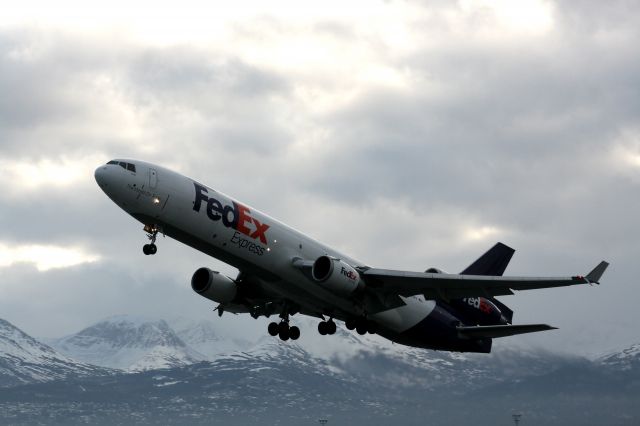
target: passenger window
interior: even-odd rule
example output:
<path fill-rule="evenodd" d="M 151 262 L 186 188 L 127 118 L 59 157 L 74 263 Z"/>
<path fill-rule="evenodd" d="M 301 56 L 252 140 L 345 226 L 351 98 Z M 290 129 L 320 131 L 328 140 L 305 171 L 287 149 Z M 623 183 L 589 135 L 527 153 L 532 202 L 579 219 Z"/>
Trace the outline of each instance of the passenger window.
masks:
<path fill-rule="evenodd" d="M 130 163 L 127 163 L 127 170 L 128 170 L 135 173 L 136 171 L 135 165 Z"/>

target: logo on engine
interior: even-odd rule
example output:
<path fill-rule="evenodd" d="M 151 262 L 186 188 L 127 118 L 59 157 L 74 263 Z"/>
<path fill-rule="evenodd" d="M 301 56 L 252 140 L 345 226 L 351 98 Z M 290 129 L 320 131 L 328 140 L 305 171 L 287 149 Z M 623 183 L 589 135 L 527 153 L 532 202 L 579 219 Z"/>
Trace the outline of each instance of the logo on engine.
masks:
<path fill-rule="evenodd" d="M 239 203 L 232 202 L 232 205 L 224 205 L 217 199 L 208 197 L 208 192 L 207 188 L 194 182 L 195 188 L 195 200 L 193 206 L 193 211 L 200 212 L 203 201 L 206 205 L 206 213 L 209 219 L 215 222 L 222 220 L 224 226 L 235 230 L 251 238 L 260 240 L 261 244 L 267 244 L 266 232 L 270 226 L 262 223 L 250 215 L 251 211 L 245 206 Z M 250 226 L 256 229 L 251 229 Z"/>
<path fill-rule="evenodd" d="M 461 299 L 469 305 L 477 309 L 486 314 L 490 314 L 492 311 L 491 306 L 488 301 L 481 297 L 477 297 L 479 298 L 467 298 Z"/>
<path fill-rule="evenodd" d="M 345 276 L 351 280 L 355 281 L 359 278 L 355 272 L 351 270 L 347 270 L 345 267 L 341 267 L 341 274 Z"/>

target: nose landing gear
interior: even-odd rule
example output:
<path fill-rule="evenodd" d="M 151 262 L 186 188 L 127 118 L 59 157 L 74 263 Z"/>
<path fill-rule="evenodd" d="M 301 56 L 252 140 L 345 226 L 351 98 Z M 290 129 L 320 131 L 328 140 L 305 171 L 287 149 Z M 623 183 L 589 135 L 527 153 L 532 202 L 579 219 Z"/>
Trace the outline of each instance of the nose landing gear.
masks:
<path fill-rule="evenodd" d="M 148 239 L 150 240 L 150 244 L 145 244 L 143 247 L 143 253 L 146 255 L 152 255 L 156 254 L 157 250 L 157 246 L 155 244 L 157 235 L 160 230 L 157 225 L 145 225 L 144 230 L 147 234 Z"/>

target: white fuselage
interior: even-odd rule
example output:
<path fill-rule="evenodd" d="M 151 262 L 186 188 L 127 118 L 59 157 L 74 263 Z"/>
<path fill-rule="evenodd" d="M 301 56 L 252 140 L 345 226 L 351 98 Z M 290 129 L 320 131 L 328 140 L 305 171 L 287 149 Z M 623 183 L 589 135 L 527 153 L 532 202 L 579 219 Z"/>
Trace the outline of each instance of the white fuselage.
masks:
<path fill-rule="evenodd" d="M 140 161 L 117 160 L 96 169 L 96 179 L 102 189 L 117 205 L 146 225 L 157 225 L 163 233 L 238 268 L 242 273 L 250 273 L 260 278 L 265 290 L 274 295 L 294 301 L 303 308 L 300 312 L 319 313 L 340 319 L 364 314 L 363 306 L 349 297 L 332 292 L 305 276 L 300 269 L 291 266 L 295 260 L 312 261 L 324 255 L 340 259 L 354 267 L 364 267 L 363 263 L 347 256 L 238 201 L 187 177 L 162 167 Z M 387 334 L 401 333 L 422 321 L 434 310 L 436 303 L 421 296 L 402 298 L 405 305 L 373 314 L 368 318 L 378 323 Z"/>

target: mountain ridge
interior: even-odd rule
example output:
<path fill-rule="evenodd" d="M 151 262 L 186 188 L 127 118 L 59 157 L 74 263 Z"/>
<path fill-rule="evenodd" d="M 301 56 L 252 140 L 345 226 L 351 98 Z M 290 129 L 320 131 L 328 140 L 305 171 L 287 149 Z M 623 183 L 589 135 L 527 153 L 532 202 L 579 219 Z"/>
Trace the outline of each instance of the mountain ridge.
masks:
<path fill-rule="evenodd" d="M 348 422 L 355 425 L 381 425 L 393 422 L 412 425 L 423 424 L 426 418 L 433 425 L 445 425 L 473 420 L 478 425 L 502 424 L 500 419 L 510 422 L 510 412 L 520 411 L 529 421 L 554 425 L 633 425 L 640 416 L 640 369 L 635 362 L 620 364 L 618 360 L 635 360 L 637 345 L 598 360 L 532 351 L 502 350 L 490 355 L 456 354 L 420 350 L 391 344 L 374 336 L 360 336 L 341 329 L 334 337 L 352 350 L 331 355 L 329 351 L 318 351 L 315 345 L 322 339 L 286 343 L 266 335 L 251 346 L 218 355 L 211 361 L 195 361 L 187 364 L 163 365 L 159 368 L 121 371 L 110 374 L 54 375 L 48 380 L 26 379 L 0 389 L 0 420 L 16 424 L 34 424 L 47 417 L 52 423 L 83 424 L 89 419 L 95 424 L 250 424 L 277 423 L 281 425 L 316 424 L 318 418 L 328 418 L 332 423 Z M 13 364 L 17 374 L 22 366 Z"/>
<path fill-rule="evenodd" d="M 35 339 L 4 319 L 0 319 L 0 386 L 5 387 L 28 383 L 41 382 L 64 379 L 73 376 L 81 377 L 88 376 L 111 374 L 112 370 L 80 362 L 58 352 L 49 346 Z"/>

